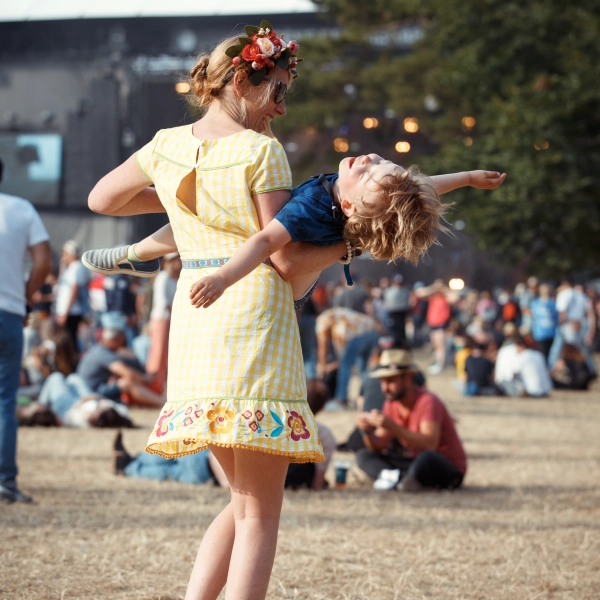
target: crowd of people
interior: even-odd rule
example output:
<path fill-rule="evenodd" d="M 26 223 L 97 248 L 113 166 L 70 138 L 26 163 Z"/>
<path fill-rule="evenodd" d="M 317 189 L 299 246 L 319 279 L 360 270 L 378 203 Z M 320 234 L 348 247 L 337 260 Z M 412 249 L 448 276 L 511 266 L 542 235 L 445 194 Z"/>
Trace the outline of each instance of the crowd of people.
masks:
<path fill-rule="evenodd" d="M 163 257 L 163 268 L 152 282 L 122 275 L 103 276 L 91 273 L 82 265 L 78 244 L 72 239 L 63 245 L 58 273 L 49 273 L 40 289 L 33 293 L 31 307 L 24 330 L 24 343 L 20 384 L 17 394 L 17 417 L 22 425 L 62 425 L 72 427 L 131 427 L 132 423 L 128 407 L 132 405 L 159 408 L 164 405 L 166 380 L 170 313 L 181 265 L 178 254 Z"/>
<path fill-rule="evenodd" d="M 335 440 L 329 429 L 318 423 L 326 462 L 290 465 L 286 486 L 320 489 L 327 485 L 323 476 L 336 448 L 357 452 L 357 465 L 375 481 L 376 490 L 394 487 L 408 491 L 425 487 L 458 487 L 466 469 L 466 456 L 442 402 L 425 390 L 425 375 L 435 376 L 445 370 L 456 370 L 455 384 L 465 396 L 502 395 L 540 397 L 549 394 L 553 388 L 586 389 L 597 373 L 592 354 L 600 349 L 600 295 L 594 285 L 582 286 L 566 278 L 555 288 L 532 277 L 514 289 L 452 291 L 439 280 L 430 285 L 406 285 L 401 273 L 374 283 L 354 277 L 354 285 L 329 283 L 317 285 L 310 299 L 297 314 L 311 411 L 355 408 L 349 401 L 352 375 L 360 377 L 357 428 L 347 441 Z M 58 271 L 48 272 L 38 290 L 31 292 L 31 307 L 25 322 L 16 415 L 21 426 L 132 427 L 129 406 L 163 407 L 168 379 L 168 345 L 171 309 L 182 263 L 177 252 L 163 256 L 160 272 L 152 278 L 92 273 L 81 264 L 79 244 L 71 239 L 63 245 Z M 114 444 L 114 472 L 128 476 L 227 485 L 225 476 L 209 450 L 170 461 L 145 453 L 129 456 L 120 433 Z M 409 421 L 385 404 L 386 398 L 400 402 L 394 380 L 401 374 L 413 400 L 423 397 L 437 405 L 425 412 L 438 414 L 439 429 L 454 442 L 453 456 L 441 480 L 430 480 L 437 467 L 427 464 L 424 470 L 418 465 L 439 448 L 441 441 L 428 439 L 420 446 L 394 429 Z M 422 347 L 429 340 L 432 359 L 424 374 L 415 368 L 410 354 L 402 354 L 390 371 L 390 352 Z M 423 435 L 417 420 L 412 424 L 413 434 Z M 449 460 L 444 450 L 437 460 Z"/>
<path fill-rule="evenodd" d="M 425 377 L 438 375 L 444 370 L 454 370 L 456 387 L 466 396 L 546 396 L 553 388 L 586 389 L 597 374 L 592 352 L 600 350 L 600 295 L 593 285 L 580 286 L 565 278 L 557 289 L 532 277 L 512 290 L 450 290 L 440 279 L 427 286 L 422 284 L 406 285 L 400 273 L 374 283 L 354 276 L 354 284 L 319 284 L 297 315 L 311 411 L 359 408 L 356 429 L 347 441 L 335 440 L 331 431 L 318 422 L 325 463 L 290 464 L 286 487 L 320 489 L 327 485 L 324 475 L 336 449 L 356 452 L 357 465 L 373 480 L 375 489 L 455 488 L 461 483 L 466 470 L 466 455 L 443 402 L 426 390 Z M 133 427 L 129 406 L 163 407 L 168 379 L 167 359 L 171 309 L 181 268 L 180 256 L 176 252 L 163 257 L 160 272 L 152 278 L 92 273 L 82 265 L 78 243 L 72 240 L 63 245 L 58 273 L 49 273 L 38 291 L 34 292 L 24 331 L 21 377 L 16 415 L 21 425 L 84 427 Z M 227 479 L 209 450 L 171 460 L 144 453 L 133 456 L 127 453 L 121 432 L 114 442 L 114 468 L 117 475 L 227 486 Z M 418 370 L 408 349 L 422 347 L 429 341 L 432 360 L 424 372 Z M 358 398 L 350 402 L 352 376 L 361 380 Z"/>
<path fill-rule="evenodd" d="M 352 288 L 343 283 L 319 286 L 300 317 L 300 327 L 307 375 L 321 377 L 330 383 L 332 399 L 341 407 L 347 406 L 349 376 L 354 368 L 364 375 L 371 354 L 383 340 L 397 348 L 418 348 L 428 341 L 431 347 L 431 361 L 425 372 L 433 377 L 446 369 L 456 369 L 456 386 L 467 396 L 490 395 L 526 396 L 538 397 L 548 395 L 553 388 L 586 389 L 598 373 L 592 353 L 600 351 L 600 291 L 594 284 L 582 285 L 566 277 L 555 287 L 532 276 L 513 290 L 499 288 L 492 291 L 479 291 L 475 289 L 452 290 L 439 279 L 428 286 L 418 282 L 411 286 L 406 285 L 400 273 L 390 279 L 382 277 L 377 286 L 368 281 L 359 281 Z"/>

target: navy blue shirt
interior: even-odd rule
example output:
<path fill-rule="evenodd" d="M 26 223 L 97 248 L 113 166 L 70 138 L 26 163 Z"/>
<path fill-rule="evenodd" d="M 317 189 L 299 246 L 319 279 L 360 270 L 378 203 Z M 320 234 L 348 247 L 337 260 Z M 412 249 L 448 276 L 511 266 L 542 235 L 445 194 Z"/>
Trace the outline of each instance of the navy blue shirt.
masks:
<path fill-rule="evenodd" d="M 333 245 L 343 240 L 343 230 L 344 226 L 341 211 L 338 207 L 334 214 L 331 197 L 317 176 L 309 179 L 292 190 L 290 200 L 274 218 L 282 223 L 290 234 L 293 242 L 306 241 L 322 246 Z M 338 179 L 338 174 L 325 175 L 331 186 Z"/>

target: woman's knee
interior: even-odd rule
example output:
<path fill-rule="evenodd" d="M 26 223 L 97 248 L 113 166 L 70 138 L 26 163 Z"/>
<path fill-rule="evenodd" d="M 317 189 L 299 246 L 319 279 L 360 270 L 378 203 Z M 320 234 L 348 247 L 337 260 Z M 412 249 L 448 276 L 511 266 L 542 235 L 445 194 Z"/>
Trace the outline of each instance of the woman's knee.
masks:
<path fill-rule="evenodd" d="M 232 497 L 237 516 L 252 516 L 265 518 L 275 514 L 278 518 L 283 498 L 284 484 L 290 458 L 283 456 L 267 454 L 257 451 L 234 448 L 233 452 L 234 456 L 234 475 L 231 483 Z"/>

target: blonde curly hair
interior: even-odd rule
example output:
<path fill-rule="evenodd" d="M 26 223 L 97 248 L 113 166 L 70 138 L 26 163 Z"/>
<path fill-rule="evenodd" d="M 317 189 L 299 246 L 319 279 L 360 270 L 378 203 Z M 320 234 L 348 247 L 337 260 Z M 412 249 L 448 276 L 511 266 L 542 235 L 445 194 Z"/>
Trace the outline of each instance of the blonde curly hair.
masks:
<path fill-rule="evenodd" d="M 443 215 L 450 204 L 442 204 L 439 195 L 430 178 L 422 174 L 418 166 L 414 165 L 403 171 L 396 169 L 393 174 L 372 182 L 373 191 L 361 199 L 361 208 L 348 218 L 344 228 L 344 238 L 355 246 L 370 253 L 375 260 L 386 259 L 392 261 L 402 257 L 415 264 L 437 240 L 438 231 L 447 232 L 448 228 L 442 224 Z"/>

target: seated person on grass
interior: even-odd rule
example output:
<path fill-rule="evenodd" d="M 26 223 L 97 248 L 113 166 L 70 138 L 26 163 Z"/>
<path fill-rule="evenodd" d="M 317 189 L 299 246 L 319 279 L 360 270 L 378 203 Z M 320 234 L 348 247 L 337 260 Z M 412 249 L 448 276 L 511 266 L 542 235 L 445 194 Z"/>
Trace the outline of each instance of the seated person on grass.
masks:
<path fill-rule="evenodd" d="M 484 355 L 487 350 L 487 345 L 475 342 L 471 342 L 471 353 L 466 359 L 465 363 L 466 383 L 464 396 L 491 396 L 500 394 L 493 381 L 494 364 Z"/>
<path fill-rule="evenodd" d="M 100 341 L 91 347 L 82 357 L 77 368 L 77 372 L 94 392 L 105 398 L 120 401 L 122 395 L 127 395 L 130 404 L 148 407 L 163 407 L 166 398 L 150 389 L 153 379 L 153 374 L 146 374 L 137 360 L 132 353 L 127 353 L 126 335 L 125 331 L 126 323 L 124 316 L 114 313 L 106 313 L 102 319 L 103 328 Z"/>
<path fill-rule="evenodd" d="M 128 408 L 119 402 L 102 397 L 91 389 L 79 375 L 73 374 L 66 377 L 61 372 L 54 372 L 46 379 L 39 395 L 37 402 L 18 406 L 17 415 L 21 425 L 61 425 L 77 428 L 97 427 L 101 428 L 133 427 Z M 49 415 L 54 417 L 53 422 Z"/>
<path fill-rule="evenodd" d="M 382 351 L 387 350 L 394 349 L 394 338 L 391 336 L 382 336 L 379 340 L 379 344 L 373 351 L 369 359 L 368 367 L 368 371 L 363 374 L 361 378 L 361 385 L 357 399 L 357 410 L 367 413 L 373 410 L 382 410 L 385 400 L 385 396 L 382 390 L 379 379 L 371 377 L 371 373 L 375 371 L 378 367 Z M 365 448 L 362 432 L 356 427 L 350 435 L 347 441 L 338 445 L 338 450 L 355 452 Z M 416 370 L 413 374 L 413 382 L 420 387 L 425 387 L 426 381 L 425 377 L 421 371 Z M 404 450 L 398 442 L 397 449 L 401 454 L 405 454 Z"/>
<path fill-rule="evenodd" d="M 590 370 L 586 362 L 585 357 L 581 352 L 578 347 L 572 344 L 566 343 L 562 346 L 560 358 L 557 361 L 551 372 L 552 380 L 555 388 L 559 389 L 582 390 L 587 390 L 590 383 L 596 378 Z"/>
<path fill-rule="evenodd" d="M 513 362 L 508 371 L 513 373 L 512 377 L 500 380 L 496 374 L 496 382 L 505 395 L 515 397 L 545 397 L 552 391 L 552 383 L 545 358 L 541 352 L 528 348 L 526 341 L 519 333 L 514 338 L 515 353 L 513 357 Z"/>
<path fill-rule="evenodd" d="M 374 489 L 398 489 L 405 492 L 414 492 L 426 489 L 455 489 L 461 485 L 467 468 L 466 455 L 455 428 L 453 420 L 443 403 L 433 394 L 415 385 L 413 378 L 415 372 L 411 352 L 404 350 L 387 350 L 382 353 L 378 369 L 370 375 L 379 379 L 385 398 L 384 409 L 358 414 L 357 425 L 362 434 L 365 449 L 358 451 L 356 457 L 357 465 L 375 481 Z M 409 456 L 397 450 L 399 446 L 406 450 Z"/>

